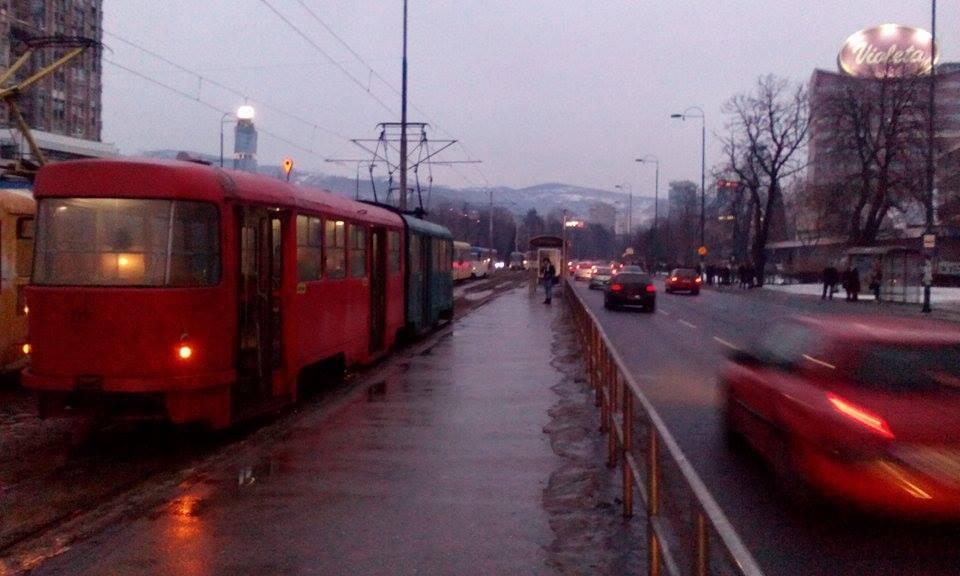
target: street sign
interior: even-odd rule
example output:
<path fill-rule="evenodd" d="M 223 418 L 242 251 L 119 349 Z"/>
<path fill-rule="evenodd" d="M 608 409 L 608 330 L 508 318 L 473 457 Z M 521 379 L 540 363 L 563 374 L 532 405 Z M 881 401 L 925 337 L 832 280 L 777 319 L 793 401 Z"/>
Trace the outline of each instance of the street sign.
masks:
<path fill-rule="evenodd" d="M 700 246 L 697 251 L 698 255 L 703 256 L 707 255 L 708 251 L 706 246 Z"/>
<path fill-rule="evenodd" d="M 936 246 L 936 238 L 935 234 L 923 234 L 923 249 L 934 249 Z"/>
<path fill-rule="evenodd" d="M 293 169 L 294 163 L 292 158 L 287 157 L 282 160 L 282 169 L 287 181 L 289 181 L 290 175 Z"/>

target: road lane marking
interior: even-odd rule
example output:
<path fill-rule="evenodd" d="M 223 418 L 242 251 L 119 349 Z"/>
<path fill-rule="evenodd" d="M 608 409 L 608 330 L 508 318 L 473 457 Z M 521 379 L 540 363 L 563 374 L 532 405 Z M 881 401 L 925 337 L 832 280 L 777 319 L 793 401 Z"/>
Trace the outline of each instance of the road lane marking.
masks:
<path fill-rule="evenodd" d="M 713 339 L 722 345 L 734 350 L 740 350 L 740 348 L 732 343 L 716 336 L 713 336 Z"/>
<path fill-rule="evenodd" d="M 671 314 L 668 312 L 663 310 L 659 310 L 660 313 L 664 315 L 668 316 Z"/>
<path fill-rule="evenodd" d="M 679 318 L 678 322 L 690 328 L 694 329 L 698 328 L 693 324 Z"/>

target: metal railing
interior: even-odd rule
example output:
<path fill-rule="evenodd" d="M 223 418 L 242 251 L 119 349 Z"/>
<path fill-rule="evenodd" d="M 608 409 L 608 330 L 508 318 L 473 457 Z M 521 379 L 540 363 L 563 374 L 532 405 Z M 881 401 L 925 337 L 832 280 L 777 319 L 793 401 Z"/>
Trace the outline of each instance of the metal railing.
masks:
<path fill-rule="evenodd" d="M 647 555 L 648 572 L 651 576 L 689 574 L 704 576 L 710 574 L 732 574 L 750 576 L 763 576 L 761 570 L 685 456 L 593 314 L 568 279 L 563 293 L 573 315 L 585 353 L 590 386 L 594 390 L 601 417 L 600 431 L 608 435 L 607 466 L 613 468 L 619 464 L 622 469 L 622 511 L 625 518 L 634 516 L 634 493 L 638 493 L 646 511 Z"/>

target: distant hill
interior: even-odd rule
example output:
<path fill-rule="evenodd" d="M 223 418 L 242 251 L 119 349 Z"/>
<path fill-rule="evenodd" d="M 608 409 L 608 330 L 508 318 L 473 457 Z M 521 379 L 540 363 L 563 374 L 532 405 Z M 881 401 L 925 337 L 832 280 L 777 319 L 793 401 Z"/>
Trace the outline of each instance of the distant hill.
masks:
<path fill-rule="evenodd" d="M 543 216 L 555 210 L 568 210 L 571 215 L 587 217 L 592 203 L 601 202 L 614 205 L 620 211 L 627 210 L 628 196 L 621 192 L 557 183 L 544 183 L 522 188 L 498 187 L 493 188 L 494 204 L 521 216 L 533 207 Z M 299 184 L 327 189 L 340 195 L 353 198 L 374 199 L 374 194 L 369 177 L 352 178 L 321 173 L 294 170 L 291 180 Z M 434 185 L 430 192 L 423 190 L 425 207 L 429 210 L 430 205 L 445 200 L 457 206 L 467 204 L 478 209 L 489 205 L 489 189 L 473 188 L 455 188 Z M 633 200 L 635 226 L 653 218 L 654 202 L 652 198 L 635 196 Z M 162 158 L 176 158 L 178 150 L 156 150 L 142 153 L 143 156 Z M 379 200 L 383 201 L 388 182 L 381 178 L 374 178 Z M 280 168 L 275 166 L 261 166 L 259 171 L 266 175 L 280 177 Z M 209 155 L 190 152 L 191 157 L 217 164 L 220 158 Z M 230 165 L 232 159 L 227 158 L 226 165 Z M 666 202 L 660 207 L 665 210 Z"/>

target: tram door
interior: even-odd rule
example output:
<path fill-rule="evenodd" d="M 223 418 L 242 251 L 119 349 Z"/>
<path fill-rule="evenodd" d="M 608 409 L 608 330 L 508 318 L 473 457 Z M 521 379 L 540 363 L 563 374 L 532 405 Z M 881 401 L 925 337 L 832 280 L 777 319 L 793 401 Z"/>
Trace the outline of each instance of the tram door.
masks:
<path fill-rule="evenodd" d="M 280 368 L 282 357 L 281 326 L 281 283 L 283 267 L 282 233 L 283 225 L 280 213 L 257 207 L 240 207 L 238 220 L 240 228 L 239 272 L 239 323 L 238 378 L 234 395 L 234 403 L 240 405 L 248 404 L 270 397 L 272 393 L 272 377 L 275 369 Z"/>
<path fill-rule="evenodd" d="M 370 264 L 371 313 L 370 338 L 370 352 L 381 350 L 384 346 L 384 340 L 386 320 L 386 258 L 387 254 L 386 245 L 386 231 L 382 228 L 374 228 L 370 236 L 371 240 L 370 253 L 371 257 Z"/>

